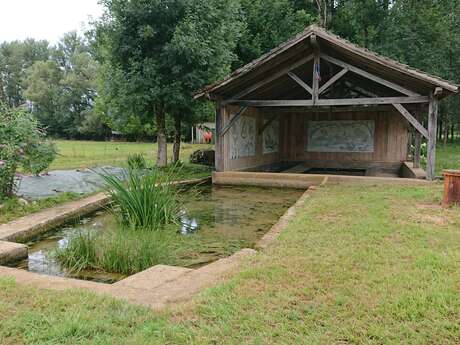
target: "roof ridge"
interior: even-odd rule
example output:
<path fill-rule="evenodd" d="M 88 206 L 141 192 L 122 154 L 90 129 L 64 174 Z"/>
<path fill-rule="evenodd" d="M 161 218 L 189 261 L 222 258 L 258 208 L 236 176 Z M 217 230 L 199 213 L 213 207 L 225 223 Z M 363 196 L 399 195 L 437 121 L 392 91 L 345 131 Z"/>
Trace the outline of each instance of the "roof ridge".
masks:
<path fill-rule="evenodd" d="M 318 26 L 315 28 L 320 30 L 320 34 L 324 34 L 332 36 L 336 39 L 341 41 L 357 50 L 359 50 L 366 54 L 371 55 L 376 58 L 385 62 L 389 62 L 394 64 L 402 68 L 408 72 L 415 72 L 436 80 L 443 83 L 453 84 L 452 85 L 458 88 L 459 86 L 455 81 L 449 80 L 443 78 L 427 72 L 421 70 L 399 61 L 393 58 L 388 57 L 364 47 L 358 45 L 332 32 Z"/>
<path fill-rule="evenodd" d="M 435 75 L 423 71 L 402 63 L 396 60 L 385 56 L 358 45 L 347 40 L 316 24 L 312 24 L 288 40 L 275 47 L 266 53 L 237 69 L 222 79 L 206 86 L 194 94 L 194 98 L 198 98 L 227 84 L 231 81 L 244 75 L 251 71 L 258 66 L 276 56 L 280 52 L 287 49 L 310 36 L 314 33 L 333 44 L 334 39 L 344 44 L 345 48 L 356 54 L 360 54 L 365 58 L 372 59 L 377 63 L 384 65 L 388 68 L 397 70 L 412 77 L 444 88 L 454 93 L 458 92 L 459 85 L 452 81 L 447 80 Z"/>

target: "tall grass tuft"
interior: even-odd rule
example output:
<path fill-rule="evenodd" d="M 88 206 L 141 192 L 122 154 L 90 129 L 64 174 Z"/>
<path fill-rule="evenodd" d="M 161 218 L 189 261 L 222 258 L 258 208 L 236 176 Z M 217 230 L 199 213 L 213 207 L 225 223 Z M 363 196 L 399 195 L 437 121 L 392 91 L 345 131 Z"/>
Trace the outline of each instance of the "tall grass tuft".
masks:
<path fill-rule="evenodd" d="M 122 225 L 133 230 L 158 230 L 168 224 L 177 223 L 180 212 L 179 194 L 172 182 L 174 180 L 175 170 L 166 173 L 160 172 L 156 169 L 146 172 L 134 169 L 128 169 L 123 177 L 118 177 L 105 172 L 101 174 L 106 183 L 107 191 L 111 197 L 117 217 Z"/>
<path fill-rule="evenodd" d="M 88 269 L 100 270 L 128 275 L 139 272 L 157 264 L 166 264 L 173 265 L 176 260 L 177 245 L 180 240 L 179 235 L 173 231 L 142 231 L 120 228 L 116 228 L 108 230 L 96 235 L 93 235 L 83 232 L 71 240 L 68 246 L 57 250 L 55 254 L 60 263 L 73 272 L 77 272 Z"/>
<path fill-rule="evenodd" d="M 143 155 L 141 154 L 132 154 L 128 155 L 127 163 L 129 168 L 131 169 L 138 170 L 146 169 L 147 168 L 147 164 L 145 159 Z"/>

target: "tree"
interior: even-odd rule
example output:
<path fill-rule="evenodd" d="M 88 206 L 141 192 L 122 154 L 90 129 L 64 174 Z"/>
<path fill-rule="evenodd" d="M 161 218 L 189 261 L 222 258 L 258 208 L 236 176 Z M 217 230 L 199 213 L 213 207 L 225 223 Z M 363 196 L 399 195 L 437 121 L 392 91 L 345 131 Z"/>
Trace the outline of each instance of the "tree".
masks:
<path fill-rule="evenodd" d="M 48 130 L 50 134 L 58 134 L 64 130 L 65 122 L 59 117 L 60 113 L 59 106 L 61 94 L 61 89 L 60 82 L 63 74 L 58 65 L 53 61 L 38 61 L 27 70 L 27 76 L 23 84 L 25 88 L 24 96 L 33 103 L 32 111 L 36 114 L 39 120 Z"/>
<path fill-rule="evenodd" d="M 242 0 L 242 12 L 244 27 L 241 37 L 238 41 L 236 52 L 238 58 L 233 67 L 235 68 L 245 64 L 257 58 L 301 31 L 314 21 L 316 14 L 312 12 L 310 7 L 308 10 L 303 6 L 295 7 L 292 0 Z"/>
<path fill-rule="evenodd" d="M 74 31 L 65 35 L 52 52 L 52 58 L 46 61 L 35 62 L 26 72 L 26 77 L 23 83 L 25 89 L 24 96 L 33 103 L 32 109 L 42 124 L 47 127 L 50 134 L 58 136 L 64 136 L 69 138 L 78 137 L 84 132 L 91 133 L 88 127 L 83 126 L 86 117 L 92 116 L 94 100 L 96 96 L 98 65 L 89 52 L 87 44 Z"/>
<path fill-rule="evenodd" d="M 25 99 L 23 93 L 23 84 L 26 77 L 26 70 L 38 61 L 48 61 L 50 54 L 49 43 L 46 41 L 37 41 L 32 39 L 28 39 L 22 42 L 20 41 L 7 42 L 0 44 L 0 100 L 11 107 L 16 107 L 25 103 Z"/>
<path fill-rule="evenodd" d="M 193 106 L 191 99 L 192 92 L 222 75 L 221 71 L 227 70 L 234 58 L 231 52 L 239 30 L 238 13 L 238 2 L 234 0 L 218 1 L 214 0 L 204 2 L 196 0 L 135 0 L 128 2 L 120 0 L 103 0 L 107 11 L 105 17 L 97 26 L 97 41 L 99 56 L 105 66 L 101 94 L 112 123 L 119 128 L 135 123 L 142 128 L 156 119 L 156 133 L 158 145 L 157 166 L 167 165 L 166 134 L 166 114 L 170 114 L 176 119 L 176 153 L 174 158 L 178 159 L 178 144 L 180 137 L 180 123 L 185 112 L 189 112 Z"/>

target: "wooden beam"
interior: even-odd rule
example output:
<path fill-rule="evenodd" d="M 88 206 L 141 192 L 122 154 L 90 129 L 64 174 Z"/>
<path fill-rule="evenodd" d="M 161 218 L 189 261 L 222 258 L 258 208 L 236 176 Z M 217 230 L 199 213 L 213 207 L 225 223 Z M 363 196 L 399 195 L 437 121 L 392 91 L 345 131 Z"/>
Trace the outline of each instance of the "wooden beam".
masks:
<path fill-rule="evenodd" d="M 439 102 L 438 98 L 434 95 L 434 91 L 430 95 L 429 109 L 428 120 L 428 136 L 427 159 L 427 166 L 426 171 L 428 180 L 434 180 L 435 176 L 436 149 L 437 131 L 437 121 Z"/>
<path fill-rule="evenodd" d="M 290 72 L 288 72 L 289 77 L 292 79 L 303 88 L 311 95 L 313 94 L 313 92 L 312 88 L 296 75 L 294 73 Z"/>
<path fill-rule="evenodd" d="M 268 126 L 278 117 L 278 114 L 274 114 L 276 115 L 273 115 L 269 118 L 267 122 L 263 124 L 264 125 L 260 128 L 259 132 L 259 135 L 263 133 Z"/>
<path fill-rule="evenodd" d="M 414 92 L 394 83 L 374 75 L 359 68 L 327 55 L 322 53 L 321 58 L 332 63 L 342 67 L 347 68 L 352 72 L 378 83 L 392 89 L 409 96 L 420 96 L 420 94 Z"/>
<path fill-rule="evenodd" d="M 428 97 L 420 96 L 416 96 L 414 97 L 386 97 L 364 98 L 336 99 L 321 99 L 317 101 L 316 105 L 321 106 L 334 106 L 357 105 L 367 105 L 390 104 L 399 103 L 403 104 L 418 103 L 426 103 L 429 101 Z"/>
<path fill-rule="evenodd" d="M 222 107 L 221 103 L 217 101 L 216 106 L 216 128 L 215 151 L 215 170 L 218 172 L 224 171 L 224 162 L 223 145 L 224 139 L 222 135 L 220 134 L 223 123 L 224 107 Z"/>
<path fill-rule="evenodd" d="M 421 155 L 421 151 L 422 137 L 420 132 L 416 131 L 415 133 L 414 140 L 414 146 L 413 167 L 415 168 L 420 168 Z M 415 117 L 418 122 L 421 123 L 421 118 L 420 109 L 416 109 L 418 110 L 415 113 Z"/>
<path fill-rule="evenodd" d="M 400 104 L 393 104 L 393 105 L 404 117 L 404 118 L 426 138 L 428 139 L 428 131 L 421 125 L 419 121 L 417 121 L 415 117 L 414 117 Z"/>
<path fill-rule="evenodd" d="M 429 97 L 419 96 L 417 97 L 391 97 L 369 98 L 334 99 L 321 99 L 316 102 L 316 104 L 313 104 L 313 100 L 236 100 L 227 100 L 226 103 L 249 107 L 249 106 L 260 107 L 281 107 L 279 106 L 293 107 L 314 106 L 312 105 L 321 106 L 341 106 L 366 105 L 395 104 L 395 103 L 402 104 L 406 104 L 429 103 Z"/>
<path fill-rule="evenodd" d="M 313 92 L 312 93 L 313 104 L 315 105 L 317 102 L 319 98 L 319 77 L 316 72 L 318 72 L 319 75 L 320 73 L 320 57 L 319 52 L 315 52 L 313 68 L 312 75 Z"/>
<path fill-rule="evenodd" d="M 311 34 L 310 37 L 310 41 L 312 48 L 314 52 L 319 52 L 319 45 L 318 43 L 316 34 Z"/>
<path fill-rule="evenodd" d="M 355 91 L 365 96 L 370 97 L 378 97 L 378 95 L 362 88 L 358 86 L 353 85 L 351 82 L 345 81 L 345 85 L 346 85 L 354 91 Z"/>
<path fill-rule="evenodd" d="M 246 106 L 242 106 L 236 114 L 231 118 L 229 122 L 225 125 L 220 133 L 220 134 L 223 138 L 227 132 L 234 124 L 247 109 L 247 107 Z"/>
<path fill-rule="evenodd" d="M 333 84 L 346 74 L 349 71 L 348 68 L 345 68 L 336 74 L 329 80 L 323 85 L 319 88 L 319 95 L 320 95 L 325 91 Z"/>
<path fill-rule="evenodd" d="M 254 91 L 267 84 L 281 77 L 289 72 L 313 59 L 313 54 L 311 54 L 302 58 L 296 62 L 274 73 L 269 77 L 263 80 L 253 84 L 232 97 L 235 99 L 239 99 Z"/>

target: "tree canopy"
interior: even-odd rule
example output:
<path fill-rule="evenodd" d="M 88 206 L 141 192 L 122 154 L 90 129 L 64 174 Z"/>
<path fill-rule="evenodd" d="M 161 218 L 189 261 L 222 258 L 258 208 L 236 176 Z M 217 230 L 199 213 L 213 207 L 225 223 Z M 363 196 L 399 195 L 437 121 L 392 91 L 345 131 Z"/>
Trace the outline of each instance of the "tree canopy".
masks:
<path fill-rule="evenodd" d="M 460 15 L 460 2 L 444 0 L 210 0 L 102 0 L 106 11 L 104 17 L 94 24 L 88 40 L 70 32 L 54 47 L 45 41 L 26 40 L 0 44 L 0 101 L 12 107 L 26 104 L 51 135 L 63 137 L 107 137 L 112 129 L 134 139 L 156 138 L 165 145 L 167 137 L 178 143 L 185 133 L 182 123 L 192 124 L 205 120 L 212 120 L 213 110 L 209 104 L 195 102 L 191 96 L 194 91 L 221 78 L 232 70 L 256 58 L 316 22 L 348 40 L 419 69 L 460 83 L 460 27 L 457 22 Z M 439 124 L 446 139 L 449 131 L 458 130 L 460 122 L 460 95 L 442 101 Z M 160 159 L 165 163 L 166 157 Z"/>

